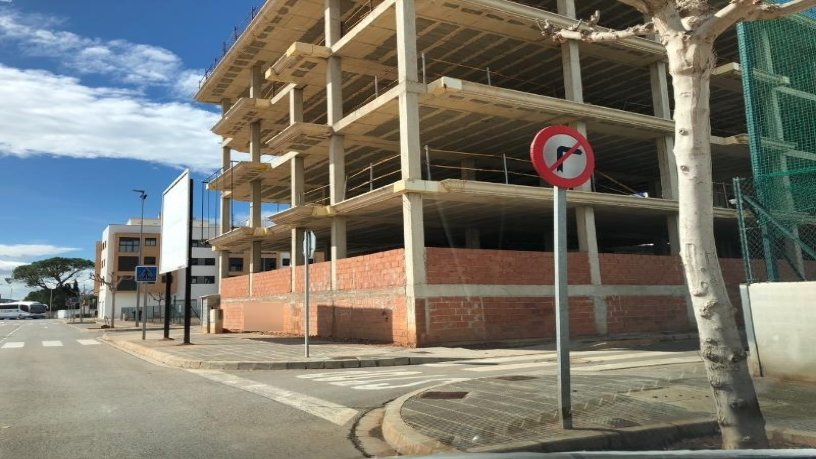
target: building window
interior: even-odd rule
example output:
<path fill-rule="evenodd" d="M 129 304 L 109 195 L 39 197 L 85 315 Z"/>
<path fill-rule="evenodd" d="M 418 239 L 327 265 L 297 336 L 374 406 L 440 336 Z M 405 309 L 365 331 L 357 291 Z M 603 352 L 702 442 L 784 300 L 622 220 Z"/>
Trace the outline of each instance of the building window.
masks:
<path fill-rule="evenodd" d="M 282 266 L 290 266 L 290 259 L 286 258 L 283 258 L 282 261 Z"/>
<path fill-rule="evenodd" d="M 229 258 L 229 272 L 239 272 L 244 270 L 244 259 L 242 258 Z"/>
<path fill-rule="evenodd" d="M 139 239 L 130 237 L 120 237 L 119 240 L 119 251 L 122 252 L 135 253 L 139 251 Z"/>
<path fill-rule="evenodd" d="M 146 238 L 145 241 L 145 246 L 156 246 L 157 244 L 157 238 Z"/>
<path fill-rule="evenodd" d="M 136 291 L 136 283 L 132 276 L 122 276 L 117 284 L 117 291 L 121 292 L 128 291 Z"/>
<path fill-rule="evenodd" d="M 191 242 L 191 246 L 195 248 L 210 248 L 210 243 L 206 240 L 194 240 L 192 241 Z"/>
<path fill-rule="evenodd" d="M 156 257 L 149 256 L 145 256 L 147 257 L 144 257 L 144 264 L 147 265 L 156 265 Z"/>
<path fill-rule="evenodd" d="M 262 258 L 262 271 L 270 271 L 276 269 L 277 265 L 277 260 L 274 258 Z"/>
<path fill-rule="evenodd" d="M 215 276 L 192 276 L 191 279 L 191 283 L 194 284 L 214 284 L 215 282 Z"/>
<path fill-rule="evenodd" d="M 191 265 L 194 266 L 214 266 L 215 264 L 215 258 L 192 258 L 191 261 Z"/>
<path fill-rule="evenodd" d="M 118 265 L 117 269 L 120 271 L 134 271 L 139 262 L 139 258 L 136 256 L 120 256 L 118 259 Z"/>

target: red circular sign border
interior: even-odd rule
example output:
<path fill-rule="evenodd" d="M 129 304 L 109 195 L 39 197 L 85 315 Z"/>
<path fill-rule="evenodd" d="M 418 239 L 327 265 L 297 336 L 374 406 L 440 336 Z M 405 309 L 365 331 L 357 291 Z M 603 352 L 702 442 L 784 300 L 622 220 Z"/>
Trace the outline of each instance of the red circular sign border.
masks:
<path fill-rule="evenodd" d="M 568 126 L 559 125 L 546 127 L 537 133 L 531 145 L 530 153 L 531 161 L 539 176 L 552 185 L 564 188 L 575 188 L 584 184 L 591 177 L 594 172 L 595 164 L 595 156 L 591 146 L 586 138 L 578 131 Z M 554 136 L 563 134 L 570 136 L 576 139 L 585 152 L 587 161 L 587 166 L 581 174 L 573 178 L 569 179 L 561 177 L 554 173 L 546 163 L 543 153 L 543 148 L 547 141 Z M 541 151 L 541 155 L 536 153 Z"/>

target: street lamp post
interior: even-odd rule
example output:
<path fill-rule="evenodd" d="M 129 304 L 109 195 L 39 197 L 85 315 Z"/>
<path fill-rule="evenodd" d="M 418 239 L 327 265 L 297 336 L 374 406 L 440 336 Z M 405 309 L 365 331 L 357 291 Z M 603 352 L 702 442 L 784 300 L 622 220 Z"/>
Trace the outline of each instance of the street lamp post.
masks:
<path fill-rule="evenodd" d="M 139 236 L 138 259 L 137 265 L 142 265 L 143 245 L 143 229 L 144 209 L 144 205 L 147 195 L 144 190 L 134 189 L 133 192 L 139 193 L 139 197 L 141 201 L 141 212 L 139 228 Z M 136 308 L 135 321 L 135 326 L 139 327 L 139 314 L 140 312 L 139 305 L 141 294 L 141 284 L 137 282 L 136 284 L 137 288 Z M 146 317 L 143 317 L 142 319 L 143 323 Z M 135 274 L 134 279 L 135 281 Z"/>

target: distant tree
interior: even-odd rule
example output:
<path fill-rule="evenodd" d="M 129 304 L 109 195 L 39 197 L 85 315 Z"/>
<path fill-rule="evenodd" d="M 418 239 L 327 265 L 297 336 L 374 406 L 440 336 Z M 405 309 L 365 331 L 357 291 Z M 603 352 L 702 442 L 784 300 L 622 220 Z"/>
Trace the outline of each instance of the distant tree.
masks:
<path fill-rule="evenodd" d="M 50 291 L 47 289 L 42 289 L 31 291 L 24 299 L 24 301 L 35 301 L 43 304 L 47 304 L 52 311 L 63 309 L 65 309 L 65 303 L 67 298 L 72 295 L 63 288 L 53 290 L 53 299 Z"/>
<path fill-rule="evenodd" d="M 73 281 L 76 288 L 77 278 L 81 272 L 94 268 L 94 262 L 80 258 L 69 258 L 55 257 L 48 259 L 37 261 L 27 265 L 23 265 L 15 268 L 12 273 L 12 279 L 24 283 L 29 287 L 38 287 L 47 291 L 52 285 L 55 290 L 62 290 L 67 287 L 70 290 L 77 290 L 71 288 L 70 282 Z"/>

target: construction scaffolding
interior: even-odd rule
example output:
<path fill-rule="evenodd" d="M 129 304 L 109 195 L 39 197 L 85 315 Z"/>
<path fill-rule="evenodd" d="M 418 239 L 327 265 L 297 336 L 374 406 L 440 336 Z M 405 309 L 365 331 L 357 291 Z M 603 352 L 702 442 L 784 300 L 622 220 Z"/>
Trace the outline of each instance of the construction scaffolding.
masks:
<path fill-rule="evenodd" d="M 773 21 L 746 22 L 739 25 L 738 32 L 741 61 L 741 74 L 744 88 L 753 180 L 734 180 L 740 209 L 740 232 L 748 282 L 792 280 L 813 280 L 816 276 L 812 266 L 816 256 L 816 75 L 812 59 L 803 57 L 816 55 L 816 13 L 812 10 L 805 14 Z"/>

